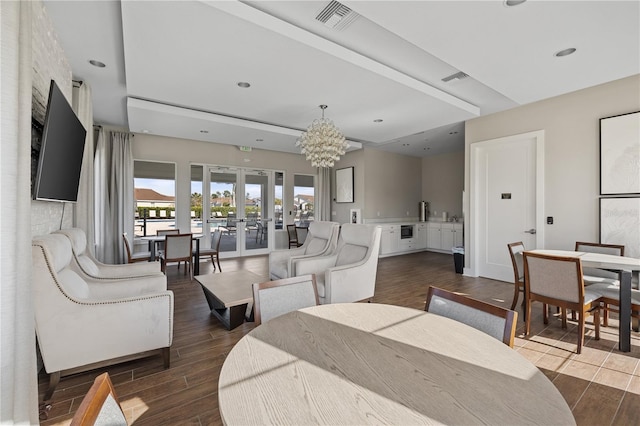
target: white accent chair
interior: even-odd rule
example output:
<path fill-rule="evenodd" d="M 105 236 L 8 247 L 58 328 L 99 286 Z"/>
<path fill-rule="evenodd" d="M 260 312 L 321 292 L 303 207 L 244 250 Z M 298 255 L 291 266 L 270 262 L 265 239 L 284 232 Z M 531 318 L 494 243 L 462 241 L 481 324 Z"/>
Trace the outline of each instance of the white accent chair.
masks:
<path fill-rule="evenodd" d="M 315 274 L 320 304 L 354 302 L 374 298 L 381 232 L 381 228 L 376 225 L 368 225 L 345 223 L 341 227 L 336 250 L 331 255 L 293 259 L 293 266 L 296 276 Z"/>
<path fill-rule="evenodd" d="M 167 280 L 156 262 L 141 262 L 130 264 L 111 265 L 102 263 L 95 259 L 87 249 L 86 233 L 81 229 L 75 227 L 54 232 L 54 234 L 62 235 L 70 241 L 72 252 L 72 258 L 70 264 L 70 268 L 92 287 L 94 292 L 106 296 L 116 296 L 120 294 L 120 288 L 128 286 L 130 281 L 135 281 L 134 288 L 138 288 L 141 293 L 167 290 Z"/>
<path fill-rule="evenodd" d="M 32 279 L 36 334 L 45 370 L 50 376 L 49 389 L 45 392 L 44 402 L 49 401 L 61 377 L 121 362 L 161 353 L 165 368 L 169 368 L 173 329 L 174 300 L 172 291 L 144 291 L 144 286 L 137 280 L 109 282 L 105 280 L 97 285 L 112 287 L 111 295 L 95 291 L 96 285 L 92 286 L 71 268 L 73 256 L 70 239 L 58 232 L 34 238 L 32 242 Z"/>
<path fill-rule="evenodd" d="M 269 268 L 270 278 L 274 280 L 286 278 L 297 275 L 294 269 L 293 260 L 316 256 L 321 256 L 329 254 L 333 252 L 337 246 L 337 242 L 340 228 L 340 224 L 336 222 L 324 221 L 314 221 L 309 224 L 308 234 L 303 245 L 297 248 L 277 250 L 273 251 L 269 254 Z"/>
<path fill-rule="evenodd" d="M 74 260 L 80 273 L 95 279 L 126 279 L 147 276 L 162 276 L 159 265 L 153 262 L 140 262 L 132 264 L 122 264 L 112 265 L 99 262 L 87 249 L 87 241 L 85 231 L 79 228 L 70 228 L 57 231 L 54 232 L 62 234 L 69 238 L 72 246 Z"/>

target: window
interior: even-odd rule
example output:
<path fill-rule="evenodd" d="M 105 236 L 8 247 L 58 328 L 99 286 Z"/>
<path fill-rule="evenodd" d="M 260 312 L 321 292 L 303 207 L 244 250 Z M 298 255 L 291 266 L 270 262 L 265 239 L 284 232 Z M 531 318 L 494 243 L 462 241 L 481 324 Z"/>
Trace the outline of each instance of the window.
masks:
<path fill-rule="evenodd" d="M 135 160 L 134 165 L 134 181 L 135 221 L 134 232 L 136 236 L 155 235 L 157 230 L 175 227 L 175 163 L 167 163 Z"/>
<path fill-rule="evenodd" d="M 284 172 L 275 172 L 274 179 L 274 215 L 275 229 L 283 229 L 283 210 L 284 202 L 283 204 Z"/>
<path fill-rule="evenodd" d="M 203 187 L 204 167 L 201 165 L 191 165 L 191 179 L 190 212 L 190 233 L 199 234 L 203 232 Z"/>
<path fill-rule="evenodd" d="M 314 220 L 314 211 L 315 195 L 314 176 L 310 175 L 294 175 L 294 202 L 293 200 L 295 216 L 294 223 L 298 226 L 303 227 L 307 227 L 309 223 Z"/>

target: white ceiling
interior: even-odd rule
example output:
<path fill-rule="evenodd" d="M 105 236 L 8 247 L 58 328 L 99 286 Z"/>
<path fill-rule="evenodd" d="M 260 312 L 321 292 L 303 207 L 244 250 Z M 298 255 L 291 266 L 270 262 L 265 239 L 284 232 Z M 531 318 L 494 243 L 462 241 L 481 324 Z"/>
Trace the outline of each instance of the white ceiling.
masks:
<path fill-rule="evenodd" d="M 329 105 L 326 113 L 356 147 L 366 146 L 414 156 L 425 156 L 463 149 L 465 120 L 640 73 L 640 1 L 530 1 L 510 8 L 502 1 L 341 1 L 358 15 L 345 29 L 330 29 L 314 18 L 330 1 L 44 1 L 76 77 L 93 87 L 95 123 L 125 127 L 130 131 L 299 153 L 294 141 L 313 119 L 321 117 L 320 104 Z M 446 83 L 441 79 L 461 70 L 470 77 Z M 570 46 L 578 49 L 574 55 L 558 58 L 553 54 Z M 106 63 L 105 69 L 89 65 L 90 58 Z M 251 88 L 239 88 L 237 82 L 250 82 Z"/>

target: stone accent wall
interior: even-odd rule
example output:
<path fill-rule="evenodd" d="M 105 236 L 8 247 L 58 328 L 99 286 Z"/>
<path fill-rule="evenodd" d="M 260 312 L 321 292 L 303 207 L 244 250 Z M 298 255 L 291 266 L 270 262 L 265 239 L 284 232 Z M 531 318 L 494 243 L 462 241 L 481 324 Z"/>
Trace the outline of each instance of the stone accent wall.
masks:
<path fill-rule="evenodd" d="M 50 80 L 54 79 L 71 105 L 72 98 L 72 71 L 64 51 L 58 39 L 52 23 L 44 5 L 41 0 L 33 0 L 32 5 L 32 49 L 33 71 L 32 114 L 37 121 L 43 123 L 49 94 Z M 31 208 L 31 226 L 32 236 L 50 233 L 60 228 L 62 219 L 62 227 L 71 227 L 73 222 L 73 208 L 66 203 L 38 201 L 32 201 Z"/>

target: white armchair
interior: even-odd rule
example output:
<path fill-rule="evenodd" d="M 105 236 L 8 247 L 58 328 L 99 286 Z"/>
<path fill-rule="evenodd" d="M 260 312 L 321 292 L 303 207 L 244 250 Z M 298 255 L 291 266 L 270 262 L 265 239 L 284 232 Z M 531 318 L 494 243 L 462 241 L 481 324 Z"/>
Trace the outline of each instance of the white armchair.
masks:
<path fill-rule="evenodd" d="M 352 302 L 370 299 L 374 296 L 381 232 L 381 227 L 374 225 L 349 224 L 342 224 L 336 250 L 331 255 L 297 259 L 293 260 L 296 275 L 316 274 L 316 279 L 319 299 L 321 304 Z"/>
<path fill-rule="evenodd" d="M 116 283 L 119 293 L 118 297 L 99 294 L 70 267 L 72 259 L 71 243 L 66 236 L 55 233 L 33 238 L 32 243 L 32 274 L 36 333 L 45 369 L 50 375 L 50 383 L 44 401 L 50 400 L 60 377 L 128 360 L 154 355 L 157 350 L 162 354 L 165 368 L 170 366 L 170 347 L 172 343 L 174 299 L 171 291 L 162 291 L 143 293 L 137 281 L 124 281 Z"/>
<path fill-rule="evenodd" d="M 132 280 L 137 282 L 136 287 L 142 293 L 157 291 L 163 291 L 167 289 L 167 280 L 157 262 L 143 262 L 128 264 L 111 265 L 102 263 L 95 259 L 87 248 L 87 241 L 85 232 L 77 227 L 54 232 L 65 236 L 70 241 L 72 250 L 72 258 L 70 264 L 70 269 L 77 273 L 89 286 L 95 287 L 93 291 L 107 296 L 120 294 L 120 287 L 129 287 Z M 102 286 L 106 282 L 110 282 L 110 286 Z M 122 282 L 119 286 L 116 282 Z"/>
<path fill-rule="evenodd" d="M 269 266 L 270 278 L 274 280 L 292 277 L 298 275 L 293 268 L 293 260 L 303 258 L 326 255 L 333 252 L 336 248 L 340 226 L 338 222 L 320 221 L 314 221 L 309 224 L 308 233 L 303 245 L 297 248 L 272 251 L 269 255 Z"/>

